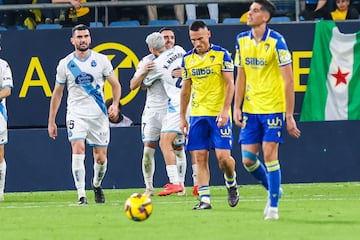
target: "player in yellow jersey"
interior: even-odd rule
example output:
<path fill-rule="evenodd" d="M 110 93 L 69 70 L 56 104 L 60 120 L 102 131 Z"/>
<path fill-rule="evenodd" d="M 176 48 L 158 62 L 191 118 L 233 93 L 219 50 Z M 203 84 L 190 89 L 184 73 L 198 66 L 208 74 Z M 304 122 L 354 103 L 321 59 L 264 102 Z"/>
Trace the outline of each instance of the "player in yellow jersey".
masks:
<path fill-rule="evenodd" d="M 180 107 L 181 122 L 180 127 L 184 134 L 188 136 L 187 150 L 192 151 L 192 156 L 196 159 L 197 166 L 198 194 L 199 192 L 200 203 L 194 206 L 193 210 L 211 209 L 209 184 L 210 174 L 208 164 L 209 149 L 214 148 L 219 165 L 224 174 L 225 181 L 228 191 L 228 203 L 232 208 L 238 203 L 239 197 L 236 181 L 235 165 L 235 161 L 231 155 L 232 141 L 232 125 L 230 117 L 231 105 L 234 93 L 233 62 L 227 50 L 219 46 L 210 44 L 210 38 L 211 34 L 206 25 L 203 21 L 194 21 L 189 27 L 189 35 L 194 48 L 184 55 L 182 64 L 183 72 L 183 82 L 181 94 L 181 109 Z M 186 114 L 189 102 L 190 101 L 191 106 L 189 122 L 188 123 Z"/>
<path fill-rule="evenodd" d="M 250 6 L 247 24 L 251 29 L 237 35 L 236 40 L 235 66 L 237 67 L 237 75 L 235 88 L 234 117 L 235 124 L 242 128 L 240 134 L 239 142 L 241 146 L 243 164 L 247 171 L 260 181 L 269 193 L 269 199 L 264 211 L 266 221 L 279 219 L 278 210 L 278 203 L 281 192 L 281 171 L 278 156 L 279 143 L 283 143 L 282 134 L 284 123 L 290 135 L 296 138 L 300 137 L 300 132 L 293 117 L 294 105 L 294 89 L 291 56 L 283 36 L 266 26 L 275 11 L 275 6 L 268 0 L 255 0 Z M 260 162 L 258 155 L 260 146 L 262 146 L 265 166 Z"/>

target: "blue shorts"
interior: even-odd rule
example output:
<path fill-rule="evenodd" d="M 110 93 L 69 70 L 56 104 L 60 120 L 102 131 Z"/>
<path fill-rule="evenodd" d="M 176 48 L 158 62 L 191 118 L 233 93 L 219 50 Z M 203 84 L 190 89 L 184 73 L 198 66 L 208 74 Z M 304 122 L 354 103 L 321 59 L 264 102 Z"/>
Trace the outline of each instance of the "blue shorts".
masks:
<path fill-rule="evenodd" d="M 186 146 L 186 150 L 203 150 L 212 148 L 221 149 L 232 149 L 232 125 L 230 120 L 228 120 L 227 124 L 221 128 L 217 127 L 216 116 L 198 116 L 194 117 L 190 117 L 189 124 L 190 122 L 187 145 Z"/>
<path fill-rule="evenodd" d="M 284 128 L 285 122 L 285 113 L 263 114 L 255 114 L 243 113 L 243 123 L 244 125 L 240 132 L 239 140 L 239 144 L 253 144 L 265 142 L 276 142 L 281 143 L 283 142 L 282 133 Z"/>

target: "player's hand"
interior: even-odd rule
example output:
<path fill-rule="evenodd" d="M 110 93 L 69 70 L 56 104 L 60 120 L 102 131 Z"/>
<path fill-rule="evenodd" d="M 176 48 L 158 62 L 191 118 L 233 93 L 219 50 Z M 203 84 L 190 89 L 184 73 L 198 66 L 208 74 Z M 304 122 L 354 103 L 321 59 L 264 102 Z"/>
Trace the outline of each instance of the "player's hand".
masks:
<path fill-rule="evenodd" d="M 217 116 L 216 120 L 217 124 L 217 126 L 220 128 L 226 125 L 229 119 L 229 117 L 227 113 L 226 114 L 222 113 L 221 113 Z"/>
<path fill-rule="evenodd" d="M 185 120 L 181 119 L 180 124 L 180 129 L 185 137 L 187 137 L 189 128 L 188 127 L 188 122 Z"/>
<path fill-rule="evenodd" d="M 70 0 L 71 5 L 76 9 L 80 9 L 82 6 L 82 4 L 80 0 Z"/>
<path fill-rule="evenodd" d="M 109 106 L 108 113 L 110 119 L 114 119 L 119 113 L 119 109 L 117 104 L 113 104 Z"/>
<path fill-rule="evenodd" d="M 173 73 L 171 73 L 174 78 L 181 78 L 182 76 L 182 68 L 180 67 L 176 68 L 171 72 Z"/>
<path fill-rule="evenodd" d="M 147 63 L 144 68 L 146 74 L 147 73 L 149 72 L 149 71 L 154 69 L 155 67 L 155 63 L 152 61 L 151 61 Z"/>
<path fill-rule="evenodd" d="M 242 113 L 241 109 L 235 108 L 234 107 L 233 114 L 233 119 L 236 125 L 242 128 L 243 127 L 242 118 Z"/>
<path fill-rule="evenodd" d="M 299 138 L 301 136 L 301 132 L 297 127 L 296 123 L 292 115 L 291 117 L 287 117 L 286 122 L 287 130 L 290 136 L 294 137 L 295 138 Z"/>
<path fill-rule="evenodd" d="M 57 125 L 54 123 L 49 123 L 48 126 L 48 131 L 49 137 L 55 140 L 58 134 L 57 133 Z"/>

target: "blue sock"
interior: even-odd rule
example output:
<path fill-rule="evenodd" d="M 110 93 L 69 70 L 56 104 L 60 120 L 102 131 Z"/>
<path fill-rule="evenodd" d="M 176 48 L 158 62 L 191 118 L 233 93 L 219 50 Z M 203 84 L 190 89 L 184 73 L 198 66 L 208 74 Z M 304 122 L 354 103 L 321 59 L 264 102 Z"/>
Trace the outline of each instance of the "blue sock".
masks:
<path fill-rule="evenodd" d="M 263 185 L 266 190 L 269 190 L 269 188 L 267 172 L 264 165 L 262 164 L 257 155 L 243 149 L 242 154 L 243 159 L 246 158 L 254 162 L 255 163 L 251 166 L 248 166 L 250 167 L 244 165 L 245 169 L 252 175 Z"/>
<path fill-rule="evenodd" d="M 271 207 L 277 207 L 278 205 L 280 188 L 281 180 L 281 172 L 280 165 L 278 159 L 274 161 L 265 163 L 266 166 L 268 171 L 269 192 L 270 204 Z"/>

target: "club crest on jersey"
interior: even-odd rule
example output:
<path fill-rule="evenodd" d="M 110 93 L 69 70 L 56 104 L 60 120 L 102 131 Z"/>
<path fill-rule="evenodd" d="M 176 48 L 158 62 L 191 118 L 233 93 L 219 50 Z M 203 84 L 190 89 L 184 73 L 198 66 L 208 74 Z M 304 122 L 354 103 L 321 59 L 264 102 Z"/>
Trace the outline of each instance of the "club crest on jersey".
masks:
<path fill-rule="evenodd" d="M 266 52 L 269 50 L 270 46 L 270 44 L 266 43 L 264 47 Z"/>
<path fill-rule="evenodd" d="M 97 65 L 96 61 L 94 60 L 91 61 L 91 66 L 94 67 L 98 66 Z"/>
<path fill-rule="evenodd" d="M 94 80 L 93 76 L 84 72 L 83 71 L 80 75 L 76 76 L 75 81 L 76 84 L 82 85 L 86 85 L 91 84 Z"/>
<path fill-rule="evenodd" d="M 211 62 L 214 62 L 215 58 L 215 56 L 213 55 L 209 57 Z"/>

